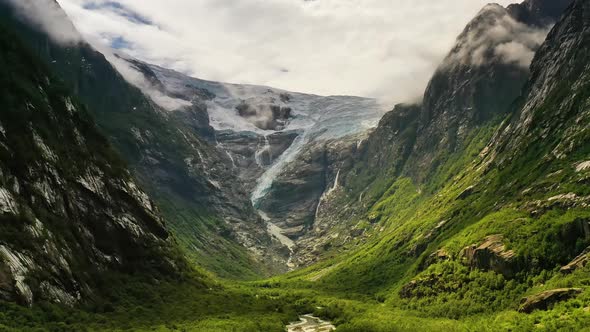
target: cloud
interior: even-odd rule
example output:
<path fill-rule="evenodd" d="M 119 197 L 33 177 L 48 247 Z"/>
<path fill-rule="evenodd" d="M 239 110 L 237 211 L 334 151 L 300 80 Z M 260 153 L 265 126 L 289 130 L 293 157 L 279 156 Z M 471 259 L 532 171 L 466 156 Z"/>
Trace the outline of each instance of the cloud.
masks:
<path fill-rule="evenodd" d="M 81 41 L 81 37 L 65 13 L 54 0 L 5 0 L 13 5 L 16 10 L 18 15 L 40 29 L 44 31 L 56 42 L 62 44 L 72 44 Z"/>
<path fill-rule="evenodd" d="M 82 37 L 66 13 L 55 0 L 0 0 L 9 2 L 15 9 L 17 15 L 39 29 L 47 33 L 49 37 L 59 44 L 69 45 L 84 41 L 90 42 L 99 51 L 104 55 L 107 59 L 128 82 L 139 88 L 158 105 L 167 110 L 173 110 L 185 107 L 191 106 L 190 102 L 169 97 L 148 82 L 142 74 L 131 66 L 128 62 L 121 59 L 113 53 L 113 49 L 124 49 L 134 45 L 118 34 L 105 32 L 98 39 L 93 35 L 88 36 L 87 40 Z M 84 8 L 91 10 L 108 8 L 114 10 L 116 14 L 126 18 L 136 24 L 151 25 L 150 21 L 133 12 L 125 7 L 111 1 L 99 2 L 92 1 L 85 4 Z M 110 44 L 105 44 L 106 40 L 111 40 Z"/>
<path fill-rule="evenodd" d="M 384 97 L 391 103 L 411 99 L 421 95 L 427 82 L 454 42 L 456 37 L 487 0 L 322 0 L 314 1 L 292 0 L 180 0 L 155 1 L 135 0 L 107 1 L 59 0 L 82 34 L 109 46 L 116 37 L 126 41 L 125 52 L 139 59 L 183 72 L 200 78 L 218 81 L 267 85 L 288 90 L 324 94 L 341 94 Z M 503 4 L 508 4 L 511 0 L 503 0 Z"/>
<path fill-rule="evenodd" d="M 507 43 L 501 44 L 496 47 L 494 51 L 496 55 L 506 63 L 512 63 L 524 68 L 528 68 L 533 60 L 535 54 L 535 50 L 524 45 L 516 41 L 512 41 Z"/>
<path fill-rule="evenodd" d="M 134 68 L 125 60 L 117 56 L 105 49 L 103 49 L 101 53 L 103 53 L 107 59 L 127 81 L 137 87 L 153 101 L 159 106 L 166 110 L 172 111 L 191 106 L 191 102 L 171 97 L 166 94 L 155 87 L 149 82 L 147 81 L 145 77 L 141 72 Z"/>
<path fill-rule="evenodd" d="M 457 44 L 445 61 L 442 68 L 458 65 L 479 66 L 493 62 L 498 62 L 517 65 L 523 68 L 528 68 L 533 59 L 535 53 L 545 39 L 551 27 L 538 28 L 529 26 L 519 22 L 512 18 L 506 9 L 498 5 L 491 4 L 486 6 L 467 27 L 457 40 Z"/>

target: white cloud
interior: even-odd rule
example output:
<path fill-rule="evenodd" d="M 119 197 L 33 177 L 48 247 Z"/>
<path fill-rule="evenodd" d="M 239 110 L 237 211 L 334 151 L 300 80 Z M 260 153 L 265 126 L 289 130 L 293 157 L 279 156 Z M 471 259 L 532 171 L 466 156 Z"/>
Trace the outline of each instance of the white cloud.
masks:
<path fill-rule="evenodd" d="M 495 54 L 501 58 L 504 62 L 516 64 L 521 67 L 528 68 L 533 60 L 535 54 L 534 50 L 516 41 L 510 42 L 498 45 L 495 49 Z"/>
<path fill-rule="evenodd" d="M 483 7 L 487 0 L 320 0 L 313 1 L 293 0 L 169 0 L 165 1 L 119 0 L 125 11 L 137 13 L 142 20 L 129 20 L 120 10 L 103 6 L 108 1 L 58 0 L 83 35 L 108 44 L 118 35 L 131 44 L 127 53 L 142 60 L 185 72 L 200 78 L 229 82 L 260 84 L 289 90 L 325 94 L 344 94 L 381 97 L 386 97 L 388 102 L 397 102 L 416 98 L 422 94 L 428 80 L 468 21 Z M 88 3 L 93 3 L 92 9 L 88 9 Z M 511 0 L 503 0 L 503 6 Z"/>
<path fill-rule="evenodd" d="M 56 42 L 62 44 L 69 44 L 79 42 L 81 37 L 68 18 L 54 0 L 8 0 L 16 9 L 18 14 L 23 18 L 44 31 Z"/>
<path fill-rule="evenodd" d="M 445 61 L 442 68 L 459 64 L 473 66 L 479 66 L 493 61 L 498 62 L 514 64 L 524 68 L 528 68 L 533 59 L 535 52 L 545 39 L 551 27 L 539 28 L 532 27 L 519 22 L 510 16 L 506 9 L 497 5 L 487 5 L 478 15 L 459 38 L 457 46 Z"/>
<path fill-rule="evenodd" d="M 161 92 L 145 79 L 145 76 L 137 70 L 132 67 L 128 62 L 118 57 L 107 50 L 101 50 L 107 59 L 126 80 L 140 89 L 143 93 L 147 95 L 158 105 L 164 109 L 172 111 L 185 107 L 191 106 L 191 103 L 187 101 L 170 97 Z"/>

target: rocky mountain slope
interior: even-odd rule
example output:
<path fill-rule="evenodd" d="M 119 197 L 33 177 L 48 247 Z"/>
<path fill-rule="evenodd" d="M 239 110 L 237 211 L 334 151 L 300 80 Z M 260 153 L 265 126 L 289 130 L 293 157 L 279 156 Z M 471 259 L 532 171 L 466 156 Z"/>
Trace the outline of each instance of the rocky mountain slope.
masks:
<path fill-rule="evenodd" d="M 179 255 L 155 205 L 136 184 L 121 158 L 99 132 L 87 110 L 21 41 L 19 37 L 7 26 L 0 24 L 0 106 L 0 290 L 0 299 L 12 301 L 27 305 L 45 301 L 72 306 L 100 292 L 100 286 L 109 274 L 120 273 L 130 274 L 139 273 L 150 274 L 155 278 L 168 278 L 186 270 L 185 262 Z"/>
<path fill-rule="evenodd" d="M 79 38 L 69 42 L 57 41 L 26 19 L 10 1 L 0 1 L 0 14 L 4 22 L 14 27 L 36 53 L 54 72 L 58 74 L 89 108 L 98 125 L 125 159 L 139 182 L 155 200 L 176 236 L 195 262 L 226 277 L 250 277 L 284 271 L 289 251 L 267 233 L 266 225 L 251 206 L 249 194 L 233 170 L 231 157 L 216 150 L 213 134 L 205 108 L 201 103 L 182 103 L 176 111 L 170 111 L 162 107 L 123 77 L 105 57 Z M 63 20 L 77 34 L 66 16 L 56 4 L 56 19 Z"/>
<path fill-rule="evenodd" d="M 550 29 L 570 2 L 527 1 L 522 4 L 505 7 L 493 4 L 485 6 L 459 36 L 455 45 L 434 74 L 426 89 L 422 103 L 418 105 L 397 105 L 393 111 L 385 115 L 378 126 L 356 150 L 340 173 L 339 182 L 340 190 L 332 194 L 320 207 L 317 213 L 316 224 L 324 225 L 319 234 L 313 232 L 302 241 L 298 254 L 305 263 L 326 251 L 322 248 L 342 248 L 365 241 L 364 231 L 373 228 L 372 224 L 378 221 L 378 214 L 369 214 L 368 221 L 361 221 L 364 215 L 387 197 L 398 179 L 407 177 L 412 179 L 420 190 L 437 190 L 455 176 L 465 162 L 471 158 L 468 154 L 477 154 L 491 136 L 495 127 L 512 111 L 512 105 L 518 97 L 530 74 L 528 65 Z"/>

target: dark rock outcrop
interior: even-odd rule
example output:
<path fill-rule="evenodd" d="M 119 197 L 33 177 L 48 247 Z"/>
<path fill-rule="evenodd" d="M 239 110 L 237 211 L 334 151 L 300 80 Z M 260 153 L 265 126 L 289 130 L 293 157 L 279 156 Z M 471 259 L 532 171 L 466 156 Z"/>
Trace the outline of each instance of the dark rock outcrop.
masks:
<path fill-rule="evenodd" d="M 569 274 L 574 272 L 574 271 L 582 268 L 586 266 L 590 260 L 590 247 L 585 249 L 582 253 L 575 258 L 569 263 L 561 268 L 560 271 L 565 274 Z"/>
<path fill-rule="evenodd" d="M 566 9 L 572 2 L 572 0 L 527 0 L 520 4 L 512 4 L 507 8 L 511 15 L 520 22 L 523 22 L 527 24 L 542 27 L 553 24 L 559 19 Z"/>
<path fill-rule="evenodd" d="M 550 308 L 550 306 L 558 302 L 564 301 L 573 297 L 581 293 L 583 290 L 579 288 L 563 288 L 561 289 L 557 289 L 545 291 L 538 294 L 527 297 L 522 299 L 519 311 L 525 313 L 530 313 L 536 310 L 546 310 Z"/>
<path fill-rule="evenodd" d="M 259 128 L 265 130 L 282 130 L 291 116 L 292 109 L 289 107 L 272 104 L 251 104 L 243 100 L 236 108 L 239 115 Z"/>
<path fill-rule="evenodd" d="M 318 210 L 318 205 L 322 205 L 322 199 L 340 187 L 340 174 L 349 171 L 351 157 L 356 151 L 359 137 L 352 137 L 333 141 L 320 141 L 305 147 L 297 159 L 289 164 L 274 181 L 271 188 L 261 201 L 259 207 L 278 225 L 285 230 L 285 235 L 295 239 L 307 235 L 311 236 L 310 231 L 318 226 L 315 222 Z"/>
<path fill-rule="evenodd" d="M 479 245 L 472 245 L 463 249 L 460 255 L 470 267 L 486 270 L 491 270 L 509 277 L 513 276 L 516 271 L 515 266 L 515 253 L 511 250 L 506 250 L 505 245 L 502 243 L 503 237 L 502 235 L 493 235 L 485 238 L 484 242 Z"/>

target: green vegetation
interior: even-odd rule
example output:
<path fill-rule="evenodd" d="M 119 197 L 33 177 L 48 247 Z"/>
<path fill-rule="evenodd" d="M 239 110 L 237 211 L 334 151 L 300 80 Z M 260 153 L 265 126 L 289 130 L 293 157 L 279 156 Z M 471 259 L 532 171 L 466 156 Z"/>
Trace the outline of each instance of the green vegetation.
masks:
<path fill-rule="evenodd" d="M 160 209 L 170 222 L 169 227 L 178 235 L 177 239 L 188 259 L 194 264 L 202 267 L 214 273 L 221 278 L 230 279 L 251 280 L 260 278 L 260 274 L 254 271 L 266 271 L 264 267 L 247 255 L 243 248 L 231 239 L 231 231 L 223 224 L 216 221 L 216 216 L 208 216 L 207 211 L 195 211 L 195 206 L 191 204 L 186 204 L 185 200 L 167 197 L 158 199 Z"/>
<path fill-rule="evenodd" d="M 108 288 L 103 290 L 105 295 L 78 309 L 69 309 L 61 306 L 44 303 L 37 304 L 31 309 L 8 303 L 0 303 L 0 331 L 233 331 L 281 331 L 286 322 L 297 319 L 296 312 L 303 310 L 287 297 L 283 297 L 279 300 L 266 295 L 257 295 L 252 290 L 242 287 L 227 288 L 202 276 L 196 272 L 184 281 L 164 281 L 157 284 L 146 278 L 117 275 L 107 278 Z"/>

